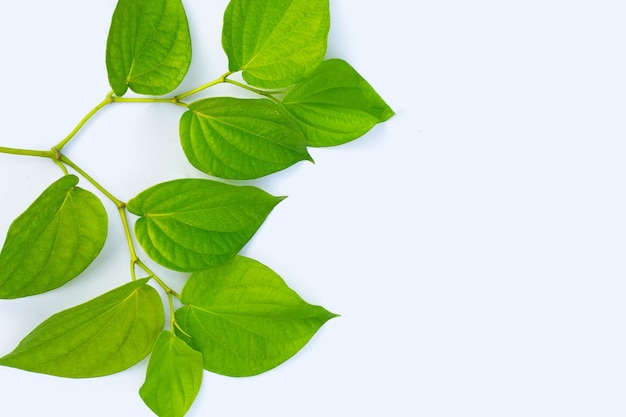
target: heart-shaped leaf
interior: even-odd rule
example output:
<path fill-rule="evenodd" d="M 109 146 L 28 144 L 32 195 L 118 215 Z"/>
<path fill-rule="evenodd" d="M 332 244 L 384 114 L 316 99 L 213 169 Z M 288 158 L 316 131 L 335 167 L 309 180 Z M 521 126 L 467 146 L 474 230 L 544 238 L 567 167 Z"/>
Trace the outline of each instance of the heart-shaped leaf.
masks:
<path fill-rule="evenodd" d="M 157 340 L 150 357 L 146 375 L 146 379 L 139 392 L 145 404 L 159 417 L 183 417 L 193 403 L 201 386 L 203 371 L 203 362 L 201 353 L 196 351 L 169 331 L 163 331 Z"/>
<path fill-rule="evenodd" d="M 106 63 L 110 85 L 118 97 L 124 95 L 128 88 L 137 93 L 155 95 L 165 94 L 175 89 L 185 76 L 191 61 L 191 41 L 186 13 L 180 0 L 119 0 L 113 15 L 106 47 Z"/>
<path fill-rule="evenodd" d="M 345 61 L 337 59 L 332 59 L 323 62 L 311 75 L 291 89 L 284 97 L 281 102 L 282 108 L 296 120 L 304 130 L 308 146 L 318 147 L 339 145 L 355 139 L 366 133 L 376 124 L 385 121 L 394 115 L 393 111 L 364 78 Z"/>
<path fill-rule="evenodd" d="M 15 350 L 0 359 L 0 365 L 12 367 L 28 371 L 66 377 L 79 378 L 103 376 L 119 372 L 132 366 L 147 356 L 151 350 L 164 325 L 164 315 L 162 302 L 157 292 L 144 279 L 129 283 L 85 303 L 53 315 L 38 326 L 19 343 Z"/>
<path fill-rule="evenodd" d="M 232 376 L 249 376 L 259 374 L 275 367 L 287 360 L 300 350 L 326 321 L 336 316 L 322 307 L 309 304 L 288 287 L 275 272 L 258 262 L 248 258 L 237 256 L 224 265 L 206 271 L 193 273 L 182 291 L 182 301 L 185 305 L 176 311 L 176 320 L 182 331 L 178 335 L 203 354 L 205 369 L 220 374 Z"/>
<path fill-rule="evenodd" d="M 230 179 L 249 179 L 261 177 L 284 169 L 301 160 L 311 160 L 306 148 L 306 140 L 299 126 L 290 119 L 284 116 L 278 105 L 267 99 L 242 99 L 223 97 L 225 98 L 209 98 L 192 103 L 187 112 L 183 114 L 180 124 L 180 134 L 182 147 L 190 163 L 198 169 L 210 175 Z"/>
<path fill-rule="evenodd" d="M 250 186 L 236 186 L 206 179 L 180 179 L 158 184 L 144 191 L 130 201 L 127 207 L 129 211 L 141 217 L 135 224 L 135 233 L 139 242 L 150 257 L 164 266 L 174 270 L 190 272 L 206 269 L 226 262 L 242 249 L 245 244 L 250 240 L 270 212 L 283 199 L 271 195 L 258 188 Z"/>
<path fill-rule="evenodd" d="M 108 228 L 106 211 L 99 199 L 89 191 L 76 187 L 79 179 L 73 175 L 68 175 L 61 178 L 47 188 L 26 211 L 21 214 L 11 225 L 8 231 L 6 240 L 0 253 L 0 298 L 14 298 L 43 293 L 63 285 L 84 271 L 99 254 L 106 240 Z"/>
<path fill-rule="evenodd" d="M 242 76 L 250 84 L 265 88 L 277 88 L 290 86 L 310 74 L 323 59 L 326 52 L 330 25 L 329 0 L 232 0 L 225 11 L 222 38 L 222 44 L 229 60 L 229 69 L 233 72 L 243 70 Z"/>

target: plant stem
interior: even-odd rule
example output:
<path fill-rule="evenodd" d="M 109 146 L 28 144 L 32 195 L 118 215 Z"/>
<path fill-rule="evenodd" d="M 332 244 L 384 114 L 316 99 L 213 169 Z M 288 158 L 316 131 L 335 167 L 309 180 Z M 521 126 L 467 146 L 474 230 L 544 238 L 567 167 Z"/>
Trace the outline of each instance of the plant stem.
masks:
<path fill-rule="evenodd" d="M 94 186 L 115 204 L 119 208 L 125 208 L 125 203 L 120 200 L 114 196 L 94 179 L 88 174 L 63 154 L 57 153 L 56 159 L 65 164 L 69 166 L 77 172 L 82 176 Z"/>
<path fill-rule="evenodd" d="M 138 258 L 135 264 L 144 270 L 147 273 L 165 290 L 167 294 L 170 294 L 180 299 L 182 297 L 177 292 L 172 289 L 166 284 L 144 263 Z"/>
<path fill-rule="evenodd" d="M 113 102 L 113 92 L 110 92 L 102 102 L 101 102 L 88 113 L 78 124 L 63 140 L 52 148 L 60 152 L 69 142 L 80 130 L 89 120 L 93 116 L 101 109 L 107 105 Z"/>
<path fill-rule="evenodd" d="M 53 150 L 43 151 L 45 150 L 33 150 L 14 148 L 4 147 L 0 147 L 0 153 L 11 154 L 15 155 L 30 156 L 41 157 L 54 159 L 56 154 Z"/>
<path fill-rule="evenodd" d="M 255 88 L 248 85 L 230 79 L 226 79 L 224 82 L 231 84 L 255 93 L 266 97 L 279 104 L 280 100 L 273 96 L 273 94 L 282 93 L 282 91 L 268 91 Z"/>
<path fill-rule="evenodd" d="M 178 95 L 174 98 L 180 100 L 202 91 L 208 88 L 221 83 L 227 82 L 227 77 L 233 73 L 231 72 L 227 72 L 217 79 L 201 86 L 184 93 Z"/>
<path fill-rule="evenodd" d="M 187 108 L 188 104 L 180 101 L 178 97 L 164 98 L 132 98 L 116 97 L 112 97 L 113 102 L 120 103 L 166 103 L 175 104 Z"/>

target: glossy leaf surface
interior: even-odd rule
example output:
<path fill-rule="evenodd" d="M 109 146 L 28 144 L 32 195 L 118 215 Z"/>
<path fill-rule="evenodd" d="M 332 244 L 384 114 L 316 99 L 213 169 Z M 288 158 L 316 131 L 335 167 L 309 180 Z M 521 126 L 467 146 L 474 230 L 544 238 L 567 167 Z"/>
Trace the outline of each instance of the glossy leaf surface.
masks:
<path fill-rule="evenodd" d="M 222 38 L 222 45 L 228 57 L 230 71 L 235 72 L 243 69 L 242 77 L 250 84 L 265 88 L 277 88 L 290 86 L 311 73 L 324 57 L 327 48 L 330 17 L 328 0 L 232 0 L 225 11 Z"/>
<path fill-rule="evenodd" d="M 147 370 L 146 379 L 139 392 L 141 397 L 147 406 L 159 417 L 183 417 L 193 403 L 201 386 L 203 370 L 203 362 L 201 353 L 192 349 L 189 345 L 168 331 L 163 331 L 157 340 L 151 355 Z"/>
<path fill-rule="evenodd" d="M 128 210 L 142 217 L 135 223 L 135 233 L 139 242 L 149 256 L 164 266 L 174 270 L 191 272 L 206 269 L 225 262 L 239 252 L 255 233 L 270 212 L 283 198 L 273 196 L 256 187 L 248 186 L 236 186 L 204 179 L 179 179 L 156 185 L 142 192 L 128 203 Z"/>
<path fill-rule="evenodd" d="M 78 378 L 103 376 L 121 371 L 137 363 L 148 355 L 164 326 L 164 315 L 162 302 L 157 292 L 144 279 L 129 283 L 85 303 L 53 315 L 38 326 L 19 343 L 15 350 L 0 359 L 0 365 L 51 375 Z"/>
<path fill-rule="evenodd" d="M 137 93 L 155 95 L 165 94 L 175 89 L 185 76 L 191 61 L 191 43 L 187 18 L 181 0 L 119 0 L 113 15 L 106 47 L 106 63 L 109 81 L 112 88 L 117 96 L 123 96 L 128 88 Z"/>
<path fill-rule="evenodd" d="M 190 163 L 198 169 L 210 175 L 232 179 L 253 179 L 282 170 L 301 160 L 311 159 L 306 148 L 306 140 L 299 126 L 290 119 L 284 116 L 278 105 L 268 99 L 242 99 L 223 97 L 225 98 L 208 98 L 191 104 L 188 111 L 182 116 L 180 124 L 180 134 L 182 147 Z"/>
<path fill-rule="evenodd" d="M 307 78 L 292 88 L 281 101 L 282 108 L 296 120 L 304 130 L 308 146 L 318 147 L 339 145 L 348 142 L 361 136 L 367 132 L 375 125 L 388 119 L 394 115 L 393 111 L 364 78 L 345 61 L 337 59 L 325 61 Z"/>
<path fill-rule="evenodd" d="M 79 179 L 73 175 L 66 175 L 48 187 L 11 225 L 8 231 L 6 240 L 0 253 L 0 298 L 14 298 L 37 294 L 59 287 L 77 276 L 90 265 L 100 252 L 107 238 L 107 214 L 100 200 L 89 191 L 76 187 Z"/>
<path fill-rule="evenodd" d="M 183 331 L 179 336 L 203 354 L 205 369 L 217 373 L 232 376 L 248 376 L 262 373 L 279 365 L 299 351 L 325 322 L 336 316 L 323 308 L 309 304 L 288 287 L 275 272 L 258 262 L 248 258 L 237 256 L 227 263 L 214 269 L 193 273 L 182 291 L 182 302 L 186 305 L 176 311 L 176 321 Z"/>

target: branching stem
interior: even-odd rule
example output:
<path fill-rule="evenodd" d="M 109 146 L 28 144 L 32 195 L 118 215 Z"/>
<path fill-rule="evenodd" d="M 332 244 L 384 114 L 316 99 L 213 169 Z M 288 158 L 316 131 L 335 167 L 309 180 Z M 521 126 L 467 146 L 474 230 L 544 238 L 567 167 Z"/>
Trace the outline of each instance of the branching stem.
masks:
<path fill-rule="evenodd" d="M 227 72 L 217 79 L 201 86 L 186 92 L 178 95 L 175 97 L 177 100 L 181 100 L 185 98 L 198 93 L 202 91 L 215 85 L 227 82 L 227 77 L 232 76 L 232 72 Z"/>
<path fill-rule="evenodd" d="M 102 102 L 101 102 L 88 113 L 68 135 L 60 142 L 52 148 L 60 152 L 67 144 L 94 115 L 100 110 L 107 105 L 113 102 L 113 92 L 110 92 Z"/>

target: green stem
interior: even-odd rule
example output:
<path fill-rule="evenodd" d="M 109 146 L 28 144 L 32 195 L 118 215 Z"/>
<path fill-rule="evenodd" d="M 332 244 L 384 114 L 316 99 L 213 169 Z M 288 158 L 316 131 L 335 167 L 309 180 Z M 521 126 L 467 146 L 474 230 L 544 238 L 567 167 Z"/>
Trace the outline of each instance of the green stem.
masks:
<path fill-rule="evenodd" d="M 69 166 L 77 172 L 82 176 L 94 186 L 108 198 L 120 209 L 125 207 L 125 203 L 114 196 L 94 179 L 72 161 L 64 155 L 60 153 L 57 153 L 56 159 L 65 164 Z"/>
<path fill-rule="evenodd" d="M 180 299 L 182 296 L 172 289 L 159 278 L 144 262 L 137 258 L 136 265 L 138 266 L 146 272 L 153 279 L 165 290 L 167 294 L 170 294 Z"/>
<path fill-rule="evenodd" d="M 167 294 L 170 311 L 170 319 L 171 333 L 175 333 L 176 324 L 175 315 L 175 309 L 173 301 L 173 297 L 171 292 L 168 292 Z"/>
<path fill-rule="evenodd" d="M 0 153 L 11 154 L 15 155 L 30 156 L 41 157 L 54 159 L 56 155 L 55 151 L 51 150 L 46 151 L 42 150 L 33 150 L 14 148 L 4 147 L 0 147 Z"/>
<path fill-rule="evenodd" d="M 222 83 L 227 82 L 227 77 L 233 73 L 231 72 L 227 72 L 217 79 L 201 86 L 176 96 L 175 99 L 180 100 L 200 92 L 215 85 Z"/>
<path fill-rule="evenodd" d="M 93 116 L 100 110 L 107 105 L 113 102 L 113 92 L 110 92 L 102 102 L 101 102 L 88 113 L 78 124 L 63 140 L 52 148 L 60 152 L 69 142 L 80 130 L 89 120 Z"/>
<path fill-rule="evenodd" d="M 230 79 L 226 79 L 224 82 L 234 85 L 247 90 L 266 97 L 279 104 L 280 100 L 273 96 L 273 94 L 278 94 L 283 92 L 281 91 L 268 91 L 255 88 L 248 85 Z"/>
<path fill-rule="evenodd" d="M 166 103 L 175 104 L 187 108 L 188 104 L 180 101 L 178 97 L 164 98 L 133 98 L 113 97 L 112 100 L 117 103 Z"/>

